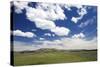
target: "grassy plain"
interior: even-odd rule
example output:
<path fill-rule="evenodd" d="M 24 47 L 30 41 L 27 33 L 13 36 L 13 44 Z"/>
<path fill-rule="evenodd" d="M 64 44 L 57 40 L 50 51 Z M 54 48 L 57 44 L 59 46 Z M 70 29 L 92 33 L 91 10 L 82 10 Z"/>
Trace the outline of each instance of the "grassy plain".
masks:
<path fill-rule="evenodd" d="M 28 51 L 18 52 L 14 52 L 14 66 L 25 65 L 30 65 L 45 64 L 60 63 L 64 63 L 79 62 L 92 61 L 96 61 L 97 59 L 97 50 L 80 50 L 74 51 L 60 50 L 53 50 L 51 49 L 47 50 L 49 49 L 43 50 L 39 49 L 41 50 L 35 51 Z"/>

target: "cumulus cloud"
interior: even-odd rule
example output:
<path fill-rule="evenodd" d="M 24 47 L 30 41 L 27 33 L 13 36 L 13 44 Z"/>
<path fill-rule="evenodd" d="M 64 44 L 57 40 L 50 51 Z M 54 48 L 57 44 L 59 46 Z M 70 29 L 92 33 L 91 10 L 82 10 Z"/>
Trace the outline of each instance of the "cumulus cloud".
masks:
<path fill-rule="evenodd" d="M 73 16 L 71 20 L 75 23 L 76 23 L 81 19 L 82 19 L 85 14 L 87 14 L 87 11 L 85 6 L 79 5 L 71 5 L 63 4 L 65 5 L 61 4 L 47 3 L 39 3 L 41 2 L 37 3 L 36 8 L 28 6 L 28 2 L 26 2 L 14 1 L 14 5 L 16 9 L 14 10 L 18 12 L 16 13 L 22 13 L 22 10 L 25 9 L 26 11 L 26 15 L 27 19 L 35 23 L 36 27 L 40 28 L 41 29 L 45 29 L 50 30 L 50 31 L 55 33 L 56 35 L 61 36 L 67 36 L 70 31 L 69 29 L 65 27 L 61 27 L 57 26 L 56 25 L 54 21 L 57 20 L 62 20 L 67 19 L 67 18 L 64 13 L 63 7 L 67 9 L 67 10 L 71 10 L 71 7 L 76 7 L 77 8 L 77 12 L 79 15 L 79 17 L 75 17 Z M 85 25 L 87 24 L 81 24 L 80 27 Z"/>
<path fill-rule="evenodd" d="M 38 6 L 37 4 L 36 8 L 31 7 L 27 6 L 29 7 L 25 10 L 27 11 L 26 14 L 29 20 L 34 21 L 35 18 L 37 18 L 49 20 L 58 20 L 58 19 L 62 20 L 67 19 L 67 18 L 64 13 L 64 11 L 59 4 L 55 4 L 43 3 L 38 3 Z M 33 19 L 30 19 L 31 18 Z"/>
<path fill-rule="evenodd" d="M 63 50 L 88 50 L 97 49 L 97 38 L 93 38 L 93 39 L 88 41 L 84 39 L 80 38 L 75 39 L 71 38 L 63 38 L 59 40 L 47 41 L 49 40 L 39 41 L 34 41 L 37 43 L 34 43 L 27 45 L 27 43 L 20 42 L 16 42 L 15 40 L 14 45 L 14 50 L 17 51 L 30 50 L 35 50 L 43 48 L 51 48 Z"/>
<path fill-rule="evenodd" d="M 15 36 L 19 36 L 24 37 L 31 38 L 37 35 L 33 34 L 35 33 L 29 32 L 24 32 L 20 30 L 15 30 L 11 32 L 13 33 L 12 34 Z"/>
<path fill-rule="evenodd" d="M 71 21 L 72 20 L 75 24 L 76 23 L 83 18 L 84 15 L 88 13 L 87 12 L 86 7 L 80 6 L 76 6 L 77 10 L 77 12 L 79 15 L 79 17 L 72 17 Z"/>
<path fill-rule="evenodd" d="M 37 9 L 41 8 L 41 11 L 42 9 L 45 13 L 45 15 L 47 15 L 46 19 L 54 20 L 61 19 L 62 20 L 67 19 L 67 18 L 64 13 L 64 11 L 60 5 L 60 4 L 46 3 L 38 3 Z M 46 10 L 46 11 L 45 12 L 45 10 Z"/>
<path fill-rule="evenodd" d="M 13 3 L 15 7 L 15 12 L 18 13 L 18 14 L 24 12 L 22 10 L 26 8 L 27 8 L 28 2 L 15 1 Z"/>
<path fill-rule="evenodd" d="M 27 19 L 35 23 L 36 26 L 41 29 L 46 29 L 50 30 L 50 31 L 55 33 L 56 35 L 65 36 L 66 35 L 67 36 L 69 32 L 69 29 L 64 27 L 57 27 L 54 21 L 57 20 L 62 20 L 67 19 L 67 18 L 64 13 L 64 11 L 61 5 L 60 4 L 46 3 L 37 3 L 37 4 L 36 8 L 28 6 L 27 3 L 16 2 L 15 1 L 14 6 L 18 7 L 16 8 L 19 9 L 21 12 L 24 8 L 26 11 L 26 15 Z"/>
<path fill-rule="evenodd" d="M 70 30 L 64 27 L 58 27 L 58 26 L 50 31 L 54 32 L 56 35 L 61 36 L 65 36 L 69 34 Z"/>
<path fill-rule="evenodd" d="M 84 38 L 86 36 L 82 33 L 78 33 L 80 34 L 75 34 L 71 37 L 74 38 Z"/>
<path fill-rule="evenodd" d="M 46 29 L 50 30 L 50 31 L 55 33 L 56 35 L 61 36 L 67 36 L 70 31 L 69 29 L 64 27 L 60 27 L 56 26 L 54 22 L 52 21 L 47 20 L 43 19 L 34 19 L 36 22 L 35 23 L 37 27 L 42 29 Z"/>
<path fill-rule="evenodd" d="M 37 19 L 39 18 L 35 19 L 34 19 L 36 26 L 41 29 L 49 29 L 50 30 L 55 28 L 56 27 L 53 21 L 51 21 L 43 19 Z"/>

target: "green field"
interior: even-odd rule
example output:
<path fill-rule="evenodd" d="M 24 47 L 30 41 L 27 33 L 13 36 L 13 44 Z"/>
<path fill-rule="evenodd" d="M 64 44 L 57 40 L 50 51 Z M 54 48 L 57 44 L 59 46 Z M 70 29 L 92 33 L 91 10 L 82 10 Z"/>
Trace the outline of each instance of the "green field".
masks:
<path fill-rule="evenodd" d="M 92 61 L 96 61 L 97 59 L 97 50 L 85 50 L 73 51 L 69 51 L 65 50 L 67 51 L 63 50 L 64 51 L 58 50 L 40 50 L 38 51 L 32 51 L 24 52 L 26 51 L 22 52 L 14 52 L 14 66 L 25 65 L 29 65 L 44 64 L 59 63 L 64 63 L 77 62 Z"/>

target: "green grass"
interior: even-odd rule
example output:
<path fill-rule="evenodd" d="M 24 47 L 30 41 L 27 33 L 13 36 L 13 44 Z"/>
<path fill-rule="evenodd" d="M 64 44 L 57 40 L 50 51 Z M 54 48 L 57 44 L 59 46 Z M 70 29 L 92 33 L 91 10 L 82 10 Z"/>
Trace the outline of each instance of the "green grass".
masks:
<path fill-rule="evenodd" d="M 96 61 L 97 59 L 97 52 L 98 51 L 94 50 L 89 51 L 91 50 L 87 51 L 53 51 L 41 52 L 43 51 L 39 52 L 28 52 L 30 53 L 26 52 L 25 53 L 15 52 L 14 55 L 14 66 L 25 65 L 29 65 L 44 64 L 59 63 L 63 63 L 76 62 L 91 61 Z"/>

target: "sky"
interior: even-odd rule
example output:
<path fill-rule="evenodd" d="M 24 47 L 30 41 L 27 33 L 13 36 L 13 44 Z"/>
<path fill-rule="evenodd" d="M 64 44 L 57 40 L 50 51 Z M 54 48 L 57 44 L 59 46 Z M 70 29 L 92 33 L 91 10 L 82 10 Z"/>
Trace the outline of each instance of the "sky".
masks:
<path fill-rule="evenodd" d="M 11 12 L 12 18 L 11 16 L 12 22 L 11 37 L 13 37 L 13 40 L 10 40 L 14 43 L 11 45 L 14 45 L 14 50 L 17 51 L 31 50 L 35 50 L 43 48 L 49 48 L 62 49 L 67 50 L 84 49 L 88 50 L 93 49 L 97 49 L 97 7 L 95 6 L 82 5 L 74 4 L 68 4 L 52 3 L 34 2 L 16 1 L 12 2 L 11 3 Z"/>

